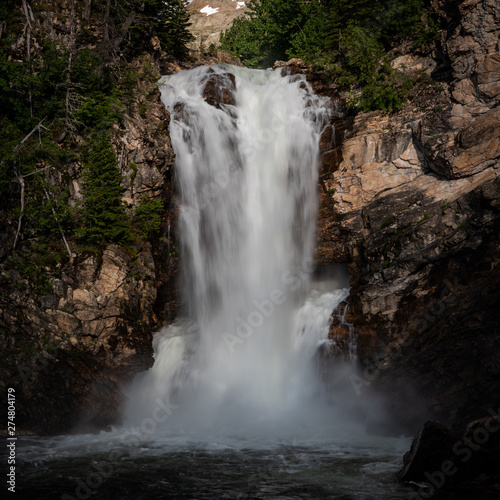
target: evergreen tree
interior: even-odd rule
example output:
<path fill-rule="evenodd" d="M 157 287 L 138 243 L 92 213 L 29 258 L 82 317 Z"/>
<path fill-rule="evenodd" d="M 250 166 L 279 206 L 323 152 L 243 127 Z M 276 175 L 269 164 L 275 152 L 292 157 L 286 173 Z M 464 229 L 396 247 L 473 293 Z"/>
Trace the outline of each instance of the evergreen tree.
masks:
<path fill-rule="evenodd" d="M 397 80 L 386 57 L 386 51 L 404 39 L 412 40 L 415 47 L 420 47 L 429 43 L 435 35 L 438 26 L 433 22 L 430 10 L 425 7 L 425 0 L 307 0 L 252 0 L 247 4 L 248 13 L 246 18 L 237 19 L 231 28 L 221 36 L 221 47 L 241 59 L 244 64 L 250 67 L 270 67 L 275 60 L 296 57 L 304 58 L 308 63 L 316 63 L 326 69 L 343 90 L 352 91 L 359 97 L 350 98 L 350 106 L 365 110 L 372 109 L 394 110 L 401 107 L 409 83 Z"/>
<path fill-rule="evenodd" d="M 188 52 L 187 44 L 194 38 L 189 30 L 190 22 L 190 15 L 187 9 L 187 0 L 120 0 L 123 2 L 122 9 L 125 15 L 130 15 L 130 8 L 134 16 L 135 22 L 130 26 L 131 34 L 127 49 L 132 54 L 145 50 L 150 51 L 151 47 L 149 43 L 152 36 L 157 36 L 164 51 L 180 59 L 184 58 Z"/>
<path fill-rule="evenodd" d="M 130 234 L 127 217 L 121 199 L 123 189 L 121 185 L 122 176 L 117 167 L 117 160 L 111 142 L 110 133 L 105 133 L 94 136 L 90 145 L 90 152 L 84 166 L 83 175 L 83 205 L 81 213 L 82 225 L 76 235 L 84 242 L 101 246 L 107 243 L 126 243 L 130 241 Z"/>
<path fill-rule="evenodd" d="M 241 58 L 248 67 L 269 67 L 277 60 L 287 58 L 287 52 L 291 46 L 291 42 L 300 31 L 308 19 L 308 5 L 300 0 L 277 1 L 273 0 L 251 0 L 247 4 L 247 17 L 235 20 L 234 25 L 221 36 L 221 48 L 228 51 Z"/>
<path fill-rule="evenodd" d="M 188 51 L 187 44 L 194 38 L 188 29 L 190 25 L 190 15 L 186 8 L 188 4 L 186 0 L 172 0 L 168 1 L 162 0 L 146 0 L 145 5 L 145 13 L 158 36 L 166 52 L 173 55 L 178 58 L 184 58 Z"/>

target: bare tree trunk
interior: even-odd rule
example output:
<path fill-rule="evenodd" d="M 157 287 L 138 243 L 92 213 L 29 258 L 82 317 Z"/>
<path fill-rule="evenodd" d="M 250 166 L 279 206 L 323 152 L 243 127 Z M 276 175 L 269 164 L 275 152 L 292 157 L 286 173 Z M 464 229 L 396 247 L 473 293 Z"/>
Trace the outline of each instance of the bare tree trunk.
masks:
<path fill-rule="evenodd" d="M 111 0 L 107 0 L 104 21 L 104 41 L 106 45 L 106 46 L 111 47 L 109 32 L 109 22 L 110 16 Z"/>
<path fill-rule="evenodd" d="M 70 39 L 69 48 L 70 52 L 74 51 L 76 42 L 76 17 L 75 0 L 71 0 L 70 13 Z"/>
<path fill-rule="evenodd" d="M 22 8 L 26 18 L 29 28 L 31 28 L 31 20 L 34 20 L 33 15 L 31 11 L 31 9 L 27 3 L 26 0 L 22 0 Z"/>
<path fill-rule="evenodd" d="M 21 187 L 21 207 L 19 216 L 17 229 L 14 242 L 13 245 L 13 250 L 15 250 L 20 232 L 22 223 L 22 219 L 24 214 L 25 194 L 25 184 L 24 177 L 21 175 L 17 175 L 17 181 L 20 185 Z"/>
<path fill-rule="evenodd" d="M 31 173 L 24 176 L 20 173 L 16 173 L 16 180 L 19 184 L 21 188 L 21 193 L 20 200 L 21 206 L 15 238 L 13 246 L 13 251 L 17 244 L 17 243 L 21 228 L 23 215 L 24 215 L 25 196 L 25 177 L 33 174 L 39 171 L 45 170 L 50 167 L 47 167 Z M 42 127 L 42 123 L 46 117 L 44 117 L 20 143 L 14 148 L 13 153 L 14 156 L 17 155 L 24 145 L 27 140 L 38 130 Z M 0 163 L 4 163 L 2 160 Z"/>
<path fill-rule="evenodd" d="M 44 185 L 43 189 L 48 202 L 51 204 L 51 210 L 58 227 L 60 233 L 65 246 L 67 251 L 70 258 L 71 260 L 72 255 L 71 251 L 61 226 L 54 208 L 51 202 L 49 194 Z"/>
<path fill-rule="evenodd" d="M 1 21 L 0 24 L 0 40 L 2 37 L 3 33 L 6 29 L 6 23 L 5 21 Z"/>
<path fill-rule="evenodd" d="M 31 65 L 31 38 L 30 31 L 29 27 L 26 31 L 27 53 L 28 65 L 28 69 L 31 77 L 32 70 Z M 33 117 L 33 107 L 32 96 L 31 79 L 30 77 L 28 88 L 29 87 L 29 95 L 30 111 L 30 115 L 32 119 Z"/>
<path fill-rule="evenodd" d="M 72 54 L 70 51 L 68 63 L 68 67 L 66 81 L 66 86 L 65 113 L 65 126 L 66 130 L 69 130 L 70 124 L 69 125 L 70 118 L 70 114 L 69 110 L 70 106 L 70 94 L 71 76 Z"/>
<path fill-rule="evenodd" d="M 76 19 L 75 4 L 75 0 L 71 0 L 70 19 L 70 32 L 69 53 L 68 66 L 66 78 L 66 90 L 65 123 L 65 127 L 67 131 L 70 129 L 70 92 L 71 82 L 72 60 L 73 53 L 75 48 L 76 40 Z"/>
<path fill-rule="evenodd" d="M 13 153 L 15 156 L 21 150 L 25 142 L 41 127 L 43 122 L 46 118 L 45 116 L 20 143 L 14 148 Z"/>
<path fill-rule="evenodd" d="M 89 20 L 90 18 L 92 2 L 92 0 L 86 0 L 85 8 L 83 16 L 84 19 Z"/>
<path fill-rule="evenodd" d="M 113 45 L 115 50 L 118 50 L 121 44 L 127 35 L 129 30 L 135 19 L 135 13 L 131 12 L 127 17 L 121 28 L 120 32 L 120 36 L 116 39 L 114 40 Z"/>

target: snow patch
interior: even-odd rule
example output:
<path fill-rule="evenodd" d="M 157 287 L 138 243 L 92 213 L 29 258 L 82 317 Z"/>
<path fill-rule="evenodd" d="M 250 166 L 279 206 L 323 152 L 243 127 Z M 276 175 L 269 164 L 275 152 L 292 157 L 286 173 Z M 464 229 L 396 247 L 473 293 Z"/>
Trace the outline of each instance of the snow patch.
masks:
<path fill-rule="evenodd" d="M 207 15 L 208 16 L 214 14 L 218 12 L 219 8 L 213 8 L 208 5 L 199 11 L 202 13 L 206 13 Z"/>
<path fill-rule="evenodd" d="M 236 10 L 238 10 L 240 8 L 244 8 L 245 6 L 245 2 L 243 1 L 238 1 L 237 3 Z"/>

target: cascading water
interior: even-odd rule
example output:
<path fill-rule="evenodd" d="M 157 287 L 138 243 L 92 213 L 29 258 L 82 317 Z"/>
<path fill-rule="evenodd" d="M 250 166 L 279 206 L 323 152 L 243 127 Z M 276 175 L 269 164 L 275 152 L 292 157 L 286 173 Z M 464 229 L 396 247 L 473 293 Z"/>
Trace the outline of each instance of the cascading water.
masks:
<path fill-rule="evenodd" d="M 183 318 L 154 336 L 155 364 L 131 386 L 125 425 L 100 434 L 24 438 L 19 442 L 19 468 L 27 482 L 20 486 L 21 499 L 88 498 L 133 500 L 154 498 L 241 499 L 335 499 L 366 500 L 408 499 L 414 495 L 393 480 L 409 441 L 368 435 L 354 417 L 365 414 L 370 406 L 365 394 L 358 396 L 342 369 L 330 362 L 322 365 L 318 352 L 337 347 L 327 343 L 332 310 L 349 295 L 344 281 L 310 281 L 315 228 L 318 138 L 329 115 L 325 100 L 314 96 L 303 77 L 219 66 L 210 69 L 202 67 L 164 78 L 160 86 L 164 103 L 171 111 L 171 135 L 177 157 L 176 166 L 181 208 L 179 221 L 182 249 L 184 305 Z M 210 105 L 201 95 L 210 77 L 232 89 L 233 81 L 229 73 L 235 74 L 235 104 Z M 343 325 L 345 308 L 336 312 L 338 324 Z M 348 351 L 355 357 L 354 337 L 350 338 Z M 343 365 L 349 376 L 353 365 L 349 361 Z"/>
<path fill-rule="evenodd" d="M 329 116 L 328 101 L 315 95 L 303 76 L 281 76 L 279 72 L 259 71 L 233 67 L 202 67 L 163 78 L 160 85 L 162 100 L 171 113 L 170 132 L 177 157 L 176 170 L 181 200 L 179 227 L 182 247 L 184 295 L 186 318 L 158 333 L 154 339 L 155 365 L 136 385 L 132 398 L 134 411 L 128 412 L 136 421 L 151 412 L 158 399 L 175 398 L 184 424 L 201 427 L 233 424 L 238 426 L 296 415 L 310 407 L 319 388 L 314 362 L 318 346 L 326 340 L 332 310 L 349 295 L 347 289 L 325 292 L 305 301 L 312 269 L 317 205 L 318 142 Z M 208 81 L 215 79 L 218 85 L 234 91 L 234 104 L 213 105 L 202 97 Z"/>

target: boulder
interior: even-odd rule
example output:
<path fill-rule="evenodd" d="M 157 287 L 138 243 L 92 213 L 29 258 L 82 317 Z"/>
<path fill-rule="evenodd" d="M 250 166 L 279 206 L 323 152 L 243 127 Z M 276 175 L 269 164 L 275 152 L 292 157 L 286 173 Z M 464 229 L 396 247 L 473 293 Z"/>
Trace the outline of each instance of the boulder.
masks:
<path fill-rule="evenodd" d="M 416 435 L 409 451 L 403 456 L 404 465 L 398 474 L 398 480 L 405 482 L 420 483 L 419 489 L 421 493 L 425 493 L 424 498 L 428 498 L 438 489 L 444 491 L 449 490 L 474 489 L 479 490 L 486 485 L 497 484 L 500 480 L 500 450 L 498 446 L 500 433 L 500 419 L 497 415 L 483 418 L 470 423 L 464 433 L 457 434 L 441 424 L 433 421 L 426 422 Z"/>
<path fill-rule="evenodd" d="M 215 107 L 220 108 L 222 104 L 229 105 L 234 105 L 235 103 L 234 93 L 236 89 L 236 82 L 234 74 L 230 73 L 225 73 L 223 74 L 217 73 L 210 67 L 210 75 L 204 86 L 203 96 L 207 103 Z"/>

